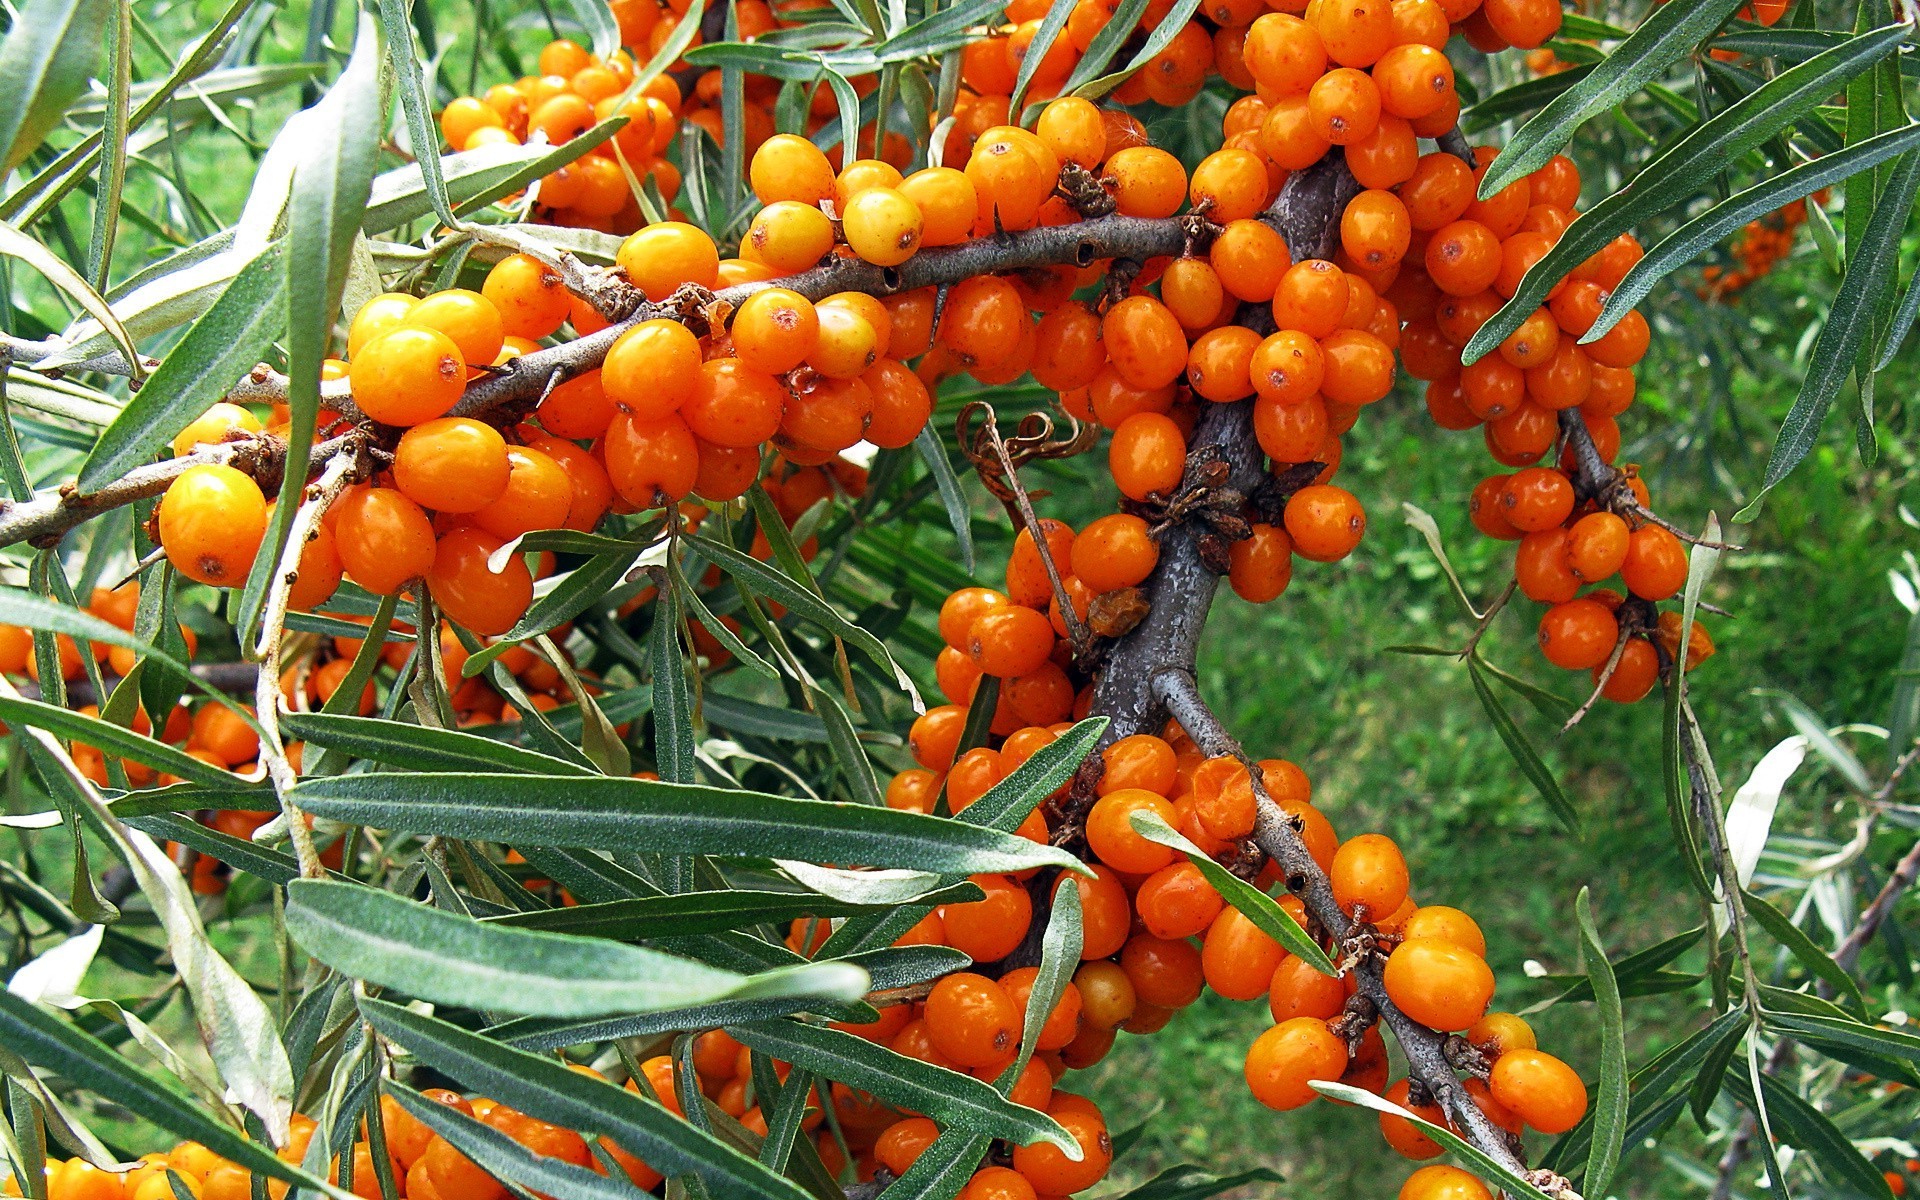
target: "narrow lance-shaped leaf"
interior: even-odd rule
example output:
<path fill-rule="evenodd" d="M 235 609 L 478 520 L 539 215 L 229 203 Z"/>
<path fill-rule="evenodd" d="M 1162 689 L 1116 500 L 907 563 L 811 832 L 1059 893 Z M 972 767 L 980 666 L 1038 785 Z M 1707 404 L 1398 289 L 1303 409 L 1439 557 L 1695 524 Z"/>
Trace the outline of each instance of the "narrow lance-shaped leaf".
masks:
<path fill-rule="evenodd" d="M 821 963 L 755 977 L 714 970 L 675 956 L 614 941 L 481 923 L 360 884 L 300 880 L 288 886 L 287 930 L 309 954 L 354 977 L 440 1003 L 528 1015 L 570 1017 L 682 1007 L 728 999 L 797 993 L 839 1000 L 858 1000 L 868 985 L 867 973 L 842 963 Z"/>
<path fill-rule="evenodd" d="M 1478 194 L 1485 198 L 1540 167 L 1566 144 L 1575 129 L 1594 116 L 1616 108 L 1683 55 L 1688 53 L 1733 13 L 1742 0 L 1699 0 L 1693 3 L 1657 6 L 1626 41 L 1612 51 L 1589 75 L 1521 127 L 1483 176 Z"/>
<path fill-rule="evenodd" d="M 1575 909 L 1599 1021 L 1600 1050 L 1599 1083 L 1594 1103 L 1594 1130 L 1583 1184 L 1586 1190 L 1597 1196 L 1606 1196 L 1624 1143 L 1628 1099 L 1624 1026 L 1619 989 L 1592 917 L 1589 889 L 1583 887 L 1576 899 Z"/>
<path fill-rule="evenodd" d="M 104 45 L 100 35 L 110 20 L 112 0 L 30 0 L 19 7 L 0 51 L 0 148 L 5 154 L 3 174 L 12 172 L 59 124 L 68 108 L 85 92 Z"/>
<path fill-rule="evenodd" d="M 728 1028 L 733 1037 L 755 1050 L 866 1092 L 896 1105 L 923 1113 L 941 1124 L 1027 1144 L 1046 1140 L 1071 1155 L 1079 1155 L 1078 1144 L 1058 1123 L 1044 1113 L 1013 1103 L 989 1084 L 965 1074 L 903 1055 L 880 1045 L 839 1030 L 792 1021 L 775 1021 Z"/>
<path fill-rule="evenodd" d="M 96 489 L 148 461 L 262 359 L 283 330 L 286 315 L 285 274 L 281 264 L 281 245 L 276 243 L 238 273 L 207 312 L 198 319 L 101 436 L 78 473 L 77 486 L 84 491 Z"/>
<path fill-rule="evenodd" d="M 1411 1123 L 1418 1131 L 1463 1159 L 1474 1173 L 1486 1176 L 1499 1187 L 1530 1200 L 1550 1200 L 1543 1191 L 1448 1128 L 1433 1123 L 1369 1091 L 1342 1083 L 1314 1081 L 1310 1085 L 1323 1095 L 1380 1113 L 1397 1116 Z"/>
<path fill-rule="evenodd" d="M 1054 865 L 1085 871 L 1083 864 L 1064 851 L 967 823 L 903 811 L 641 779 L 556 779 L 533 776 L 423 773 L 408 775 L 367 775 L 303 781 L 294 795 L 312 813 L 352 823 L 481 840 L 581 848 L 611 847 L 652 852 L 800 859 L 969 874 Z"/>
<path fill-rule="evenodd" d="M 1476 695 L 1514 760 L 1569 833 L 1579 834 L 1580 828 L 1578 813 L 1545 763 L 1486 682 L 1476 656 L 1468 659 L 1469 676 Z"/>
<path fill-rule="evenodd" d="M 1224 899 L 1267 934 L 1324 975 L 1333 976 L 1340 974 L 1325 952 L 1292 917 L 1264 892 L 1229 872 L 1204 851 L 1154 813 L 1142 811 L 1133 813 L 1131 820 L 1134 831 L 1147 839 L 1179 851 L 1197 867 Z"/>

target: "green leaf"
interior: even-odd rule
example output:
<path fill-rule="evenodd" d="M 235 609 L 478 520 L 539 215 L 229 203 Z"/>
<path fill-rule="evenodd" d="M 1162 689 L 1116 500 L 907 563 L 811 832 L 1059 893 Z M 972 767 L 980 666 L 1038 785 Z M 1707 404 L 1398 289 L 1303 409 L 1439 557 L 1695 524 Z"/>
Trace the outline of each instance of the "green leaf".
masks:
<path fill-rule="evenodd" d="M 686 661 L 681 645 L 683 621 L 677 591 L 670 584 L 657 593 L 651 644 L 654 747 L 660 776 L 669 782 L 693 783 L 696 777 L 693 706 Z"/>
<path fill-rule="evenodd" d="M 513 628 L 489 645 L 471 654 L 462 668 L 462 677 L 471 678 L 482 673 L 499 657 L 523 641 L 571 620 L 605 598 L 609 591 L 625 576 L 643 547 L 632 545 L 596 555 L 570 572 L 551 591 L 536 599 L 522 618 Z"/>
<path fill-rule="evenodd" d="M 1596 1196 L 1606 1196 L 1623 1147 L 1628 1105 L 1627 1072 L 1623 1016 L 1619 989 L 1592 917 L 1589 890 L 1583 886 L 1577 897 L 1575 908 L 1599 1020 L 1601 1059 L 1597 1093 L 1593 1107 L 1594 1127 L 1583 1187 Z"/>
<path fill-rule="evenodd" d="M 381 718 L 343 714 L 286 712 L 280 716 L 281 727 L 291 735 L 314 745 L 344 752 L 350 756 L 416 771 L 489 770 L 528 774 L 594 777 L 596 773 L 571 762 L 472 733 L 405 724 Z"/>
<path fill-rule="evenodd" d="M 729 1033 L 744 1044 L 819 1075 L 868 1092 L 899 1107 L 923 1113 L 944 1127 L 1012 1140 L 1026 1146 L 1044 1140 L 1076 1155 L 1079 1145 L 1051 1116 L 1009 1101 L 990 1084 L 960 1072 L 909 1057 L 849 1033 L 791 1020 L 729 1027 Z"/>
<path fill-rule="evenodd" d="M 1592 73 L 1592 65 L 1583 65 L 1519 83 L 1488 96 L 1461 112 L 1458 122 L 1460 130 L 1469 135 L 1487 130 L 1525 113 L 1534 112 L 1550 103 Z"/>
<path fill-rule="evenodd" d="M 431 1067 L 513 1108 L 563 1127 L 602 1134 L 670 1177 L 691 1172 L 728 1200 L 807 1200 L 804 1192 L 729 1145 L 697 1129 L 655 1101 L 575 1071 L 551 1057 L 508 1048 L 450 1024 L 383 1001 L 367 998 L 360 1000 L 360 1009 L 381 1035 L 397 1043 Z"/>
<path fill-rule="evenodd" d="M 1078 887 L 1061 887 L 1055 891 L 1041 945 L 1041 956 L 1023 1015 L 1023 1030 L 1018 1057 L 997 1083 L 1002 1089 L 1010 1089 L 1031 1059 L 1043 1029 L 1082 960 L 1084 941 L 1081 901 Z"/>
<path fill-rule="evenodd" d="M 858 650 L 884 672 L 888 673 L 903 692 L 917 702 L 918 694 L 911 681 L 880 640 L 843 617 L 816 592 L 787 573 L 728 546 L 704 537 L 687 538 L 717 567 L 785 606 L 795 615 L 814 623 Z"/>
<path fill-rule="evenodd" d="M 309 954 L 351 976 L 438 1003 L 535 1016 L 579 1017 L 683 1007 L 723 1000 L 797 994 L 840 1000 L 858 1000 L 868 986 L 866 973 L 844 964 L 822 963 L 751 977 L 713 970 L 682 958 L 616 942 L 479 922 L 363 885 L 309 880 L 290 884 L 285 916 L 289 932 Z"/>
<path fill-rule="evenodd" d="M 232 787 L 236 781 L 233 773 L 209 764 L 172 746 L 103 719 L 35 700 L 0 695 L 0 719 L 47 730 L 67 739 L 82 742 L 118 757 L 130 758 L 163 771 L 212 787 Z"/>
<path fill-rule="evenodd" d="M 1020 64 L 1015 86 L 1009 101 L 1009 112 L 1014 121 L 1020 123 L 1025 97 L 1034 75 L 1066 26 L 1068 18 L 1076 6 L 1077 0 L 1053 0 L 1041 25 L 1034 35 Z"/>
<path fill-rule="evenodd" d="M 1708 1043 L 1702 1065 L 1689 1090 L 1688 1103 L 1696 1124 L 1704 1132 L 1710 1131 L 1709 1114 L 1712 1105 L 1724 1089 L 1726 1073 L 1750 1030 L 1745 1023 L 1728 1024 L 1715 1040 Z"/>
<path fill-rule="evenodd" d="M 1764 899 L 1749 891 L 1744 893 L 1747 912 L 1778 942 L 1813 974 L 1844 995 L 1858 1016 L 1866 1013 L 1865 1001 L 1858 984 L 1853 977 L 1784 914 Z"/>
<path fill-rule="evenodd" d="M 302 876 L 299 862 L 291 855 L 223 833 L 181 814 L 168 812 L 125 817 L 126 824 L 158 840 L 176 842 L 223 862 L 234 869 L 281 887 Z"/>
<path fill-rule="evenodd" d="M 970 574 L 975 568 L 975 553 L 967 502 L 961 488 L 960 482 L 938 434 L 930 423 L 915 437 L 915 448 L 927 466 L 955 537 L 962 567 Z"/>
<path fill-rule="evenodd" d="M 1881 1200 L 1891 1200 L 1891 1192 L 1879 1168 L 1873 1165 L 1824 1113 L 1801 1097 L 1791 1085 L 1772 1075 L 1762 1074 L 1760 1078 L 1766 1111 L 1779 1128 L 1782 1137 L 1811 1155 L 1838 1182 L 1858 1193 Z M 1754 1095 L 1751 1081 L 1736 1070 L 1728 1074 L 1728 1084 L 1748 1107 L 1753 1107 Z"/>
<path fill-rule="evenodd" d="M 1466 1161 L 1474 1172 L 1486 1176 L 1498 1187 L 1532 1200 L 1549 1200 L 1545 1193 L 1446 1127 L 1436 1125 L 1397 1105 L 1363 1089 L 1336 1082 L 1311 1081 L 1311 1086 L 1323 1095 L 1380 1113 L 1398 1116 L 1410 1122 L 1422 1133 Z"/>
<path fill-rule="evenodd" d="M 1008 872 L 1052 864 L 1084 870 L 1078 859 L 1061 850 L 964 822 L 902 811 L 640 779 L 599 779 L 448 773 L 369 775 L 303 781 L 294 796 L 310 813 L 352 823 L 481 840 L 581 848 L 607 847 L 678 854 L 795 859 L 958 873 Z"/>
<path fill-rule="evenodd" d="M 1605 197 L 1574 222 L 1522 282 L 1521 288 L 1463 349 L 1463 360 L 1470 363 L 1498 346 L 1572 269 L 1632 225 L 1689 200 L 1714 180 L 1722 169 L 1786 129 L 1847 82 L 1897 50 L 1907 31 L 1896 26 L 1855 37 L 1770 80 L 1671 143 L 1625 187 Z M 1629 311 L 1660 276 L 1645 268 L 1644 263 L 1635 267 L 1645 285 L 1629 295 L 1617 288 L 1583 341 L 1599 338 Z"/>
<path fill-rule="evenodd" d="M 599 0 L 570 0 L 570 5 L 576 18 L 589 33 L 592 53 L 603 59 L 608 58 L 621 48 L 620 31 L 609 6 Z"/>
<path fill-rule="evenodd" d="M 1538 753 L 1488 685 L 1476 655 L 1467 659 L 1470 678 L 1476 695 L 1515 762 L 1567 831 L 1577 836 L 1581 830 L 1577 812 Z"/>
<path fill-rule="evenodd" d="M 239 1135 L 231 1125 L 204 1110 L 188 1096 L 165 1083 L 157 1071 L 127 1061 L 98 1039 L 66 1024 L 10 993 L 0 992 L 0 1045 L 91 1095 L 111 1101 L 180 1138 L 197 1141 L 220 1156 L 257 1173 L 322 1192 L 339 1200 L 355 1200 L 351 1193 L 334 1186 L 277 1157 L 269 1149 Z"/>
<path fill-rule="evenodd" d="M 1278 1184 L 1283 1182 L 1282 1176 L 1267 1168 L 1256 1168 L 1230 1175 L 1219 1175 L 1194 1165 L 1184 1165 L 1166 1169 L 1141 1186 L 1113 1196 L 1113 1200 L 1204 1200 L 1259 1182 Z"/>
<path fill-rule="evenodd" d="M 176 435 L 215 402 L 263 358 L 282 331 L 286 314 L 285 276 L 280 266 L 280 245 L 276 242 L 238 273 L 209 310 L 199 318 L 102 434 L 79 472 L 77 486 L 83 491 L 95 490 L 154 458 Z"/>
<path fill-rule="evenodd" d="M 456 230 L 463 224 L 454 216 L 443 173 L 439 133 L 433 120 L 431 96 L 415 50 L 414 27 L 408 16 L 406 0 L 378 0 L 378 17 L 386 36 L 389 61 L 396 80 L 416 165 L 420 170 L 427 197 L 441 222 Z M 611 11 L 603 5 L 599 9 L 604 23 L 612 23 Z"/>
<path fill-rule="evenodd" d="M 172 668 L 186 678 L 192 686 L 208 697 L 235 711 L 258 732 L 258 727 L 248 712 L 233 699 L 192 674 L 184 661 L 116 626 L 89 613 L 16 589 L 0 589 L 0 623 L 71 636 L 75 639 L 122 647 Z"/>
<path fill-rule="evenodd" d="M 1783 423 L 1768 464 L 1762 490 L 1735 518 L 1737 522 L 1756 510 L 1769 492 L 1809 453 L 1832 402 L 1863 353 L 1881 307 L 1896 281 L 1900 243 L 1920 185 L 1920 153 L 1908 152 L 1901 159 L 1856 244 L 1850 248 L 1846 270 L 1815 343 L 1801 390 Z M 1910 136 L 1917 127 L 1911 126 L 1858 144 L 1863 148 L 1887 137 Z"/>
<path fill-rule="evenodd" d="M 519 928 L 579 934 L 625 941 L 642 940 L 748 927 L 757 924 L 789 922 L 804 915 L 825 918 L 873 911 L 883 906 L 845 902 L 805 893 L 728 889 L 609 901 L 501 916 L 489 922 Z M 943 888 L 922 898 L 927 903 L 960 903 L 979 899 L 984 895 L 975 884 L 963 883 Z"/>
<path fill-rule="evenodd" d="M 457 1109 L 436 1102 L 403 1085 L 383 1079 L 381 1086 L 396 1102 L 475 1163 L 500 1179 L 560 1200 L 631 1200 L 637 1194 L 629 1181 L 560 1159 L 535 1152 L 501 1131 Z"/>
<path fill-rule="evenodd" d="M 974 26 L 993 23 L 992 18 L 1004 11 L 1005 0 L 963 0 L 963 2 L 943 8 L 874 47 L 874 55 L 880 62 L 890 63 L 937 55 L 965 44 L 970 37 L 969 29 Z"/>
<path fill-rule="evenodd" d="M 1575 129 L 1593 117 L 1618 107 L 1682 56 L 1689 53 L 1732 14 L 1742 0 L 1699 0 L 1689 4 L 1657 6 L 1630 36 L 1572 88 L 1521 127 L 1484 174 L 1478 193 L 1484 198 L 1542 166 L 1569 141 Z"/>
<path fill-rule="evenodd" d="M 989 1137 L 957 1131 L 943 1132 L 934 1143 L 923 1151 L 905 1174 L 889 1186 L 884 1193 L 886 1200 L 952 1200 L 966 1185 L 973 1174 L 979 1169 L 992 1141 Z"/>
<path fill-rule="evenodd" d="M 1324 975 L 1337 976 L 1339 971 L 1318 944 L 1268 895 L 1225 869 L 1203 850 L 1153 812 L 1139 811 L 1130 818 L 1134 831 L 1149 840 L 1176 849 L 1196 866 L 1226 901 L 1289 951 Z"/>
<path fill-rule="evenodd" d="M 385 120 L 379 77 L 378 35 L 371 15 L 360 14 L 353 52 L 341 76 L 318 104 L 294 116 L 302 151 L 293 171 L 287 203 L 284 256 L 290 423 L 284 474 L 269 532 L 259 549 L 236 610 L 243 644 L 249 645 L 307 483 L 307 470 L 319 407 L 320 373 L 340 306 L 351 248 L 369 199 Z"/>
<path fill-rule="evenodd" d="M 21 260 L 30 266 L 62 293 L 74 301 L 104 328 L 129 366 L 129 372 L 135 381 L 145 377 L 144 361 L 139 354 L 126 327 L 105 300 L 88 282 L 62 259 L 33 239 L 11 225 L 0 221 L 0 255 Z M 49 370 L 61 364 L 61 353 L 42 360 L 39 370 Z"/>
<path fill-rule="evenodd" d="M 113 9 L 108 0 L 29 0 L 20 6 L 0 50 L 0 114 L 0 147 L 6 148 L 2 174 L 10 173 L 58 127 L 69 107 L 84 94 L 101 56 L 104 40 L 101 35 L 109 23 Z"/>
<path fill-rule="evenodd" d="M 1112 92 L 1166 48 L 1198 11 L 1200 0 L 1178 0 L 1167 15 L 1161 18 L 1153 28 L 1145 42 L 1121 70 L 1092 80 L 1073 89 L 1071 94 L 1097 100 Z"/>

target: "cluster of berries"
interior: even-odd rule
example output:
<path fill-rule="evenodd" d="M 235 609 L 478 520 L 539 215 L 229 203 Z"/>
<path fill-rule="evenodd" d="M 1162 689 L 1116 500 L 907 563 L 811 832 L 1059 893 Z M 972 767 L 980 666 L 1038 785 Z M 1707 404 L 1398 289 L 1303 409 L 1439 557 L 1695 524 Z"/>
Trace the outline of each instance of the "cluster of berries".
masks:
<path fill-rule="evenodd" d="M 1803 198 L 1791 202 L 1768 216 L 1749 222 L 1738 234 L 1731 248 L 1735 265 L 1728 267 L 1711 264 L 1702 269 L 1702 295 L 1708 299 L 1725 300 L 1769 274 L 1777 264 L 1791 253 L 1800 227 L 1808 221 L 1807 200 Z M 1824 190 L 1814 196 L 1815 203 L 1824 203 Z"/>

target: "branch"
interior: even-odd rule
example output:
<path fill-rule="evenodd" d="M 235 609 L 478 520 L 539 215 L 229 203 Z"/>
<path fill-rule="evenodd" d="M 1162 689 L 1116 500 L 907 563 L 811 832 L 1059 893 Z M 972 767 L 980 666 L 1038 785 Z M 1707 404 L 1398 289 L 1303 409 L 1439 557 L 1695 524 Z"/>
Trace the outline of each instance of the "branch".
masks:
<path fill-rule="evenodd" d="M 192 466 L 209 464 L 230 465 L 256 478 L 268 492 L 285 463 L 286 444 L 279 438 L 263 434 L 247 439 L 199 448 L 183 456 L 135 468 L 119 479 L 91 493 L 81 493 L 73 483 L 45 491 L 26 501 L 0 500 L 0 547 L 25 541 L 39 548 L 51 548 L 70 529 L 112 509 L 163 494 L 174 480 Z M 311 466 L 316 472 L 337 455 L 357 445 L 358 434 L 349 434 L 317 444 L 311 452 Z"/>
<path fill-rule="evenodd" d="M 1336 902 L 1329 879 L 1314 860 L 1287 815 L 1267 793 L 1259 771 L 1205 703 L 1189 670 L 1171 667 L 1154 675 L 1153 691 L 1196 744 L 1209 756 L 1232 756 L 1248 767 L 1258 805 L 1253 840 L 1281 867 L 1286 885 L 1339 944 L 1347 943 L 1360 929 Z M 1360 955 L 1355 970 L 1360 995 L 1369 1000 L 1393 1032 L 1407 1060 L 1409 1073 L 1448 1111 L 1455 1127 L 1485 1153 L 1521 1176 L 1529 1175 L 1503 1130 L 1493 1124 L 1465 1090 L 1446 1054 L 1447 1035 L 1413 1021 L 1393 1004 L 1384 986 L 1384 955 L 1369 953 Z"/>

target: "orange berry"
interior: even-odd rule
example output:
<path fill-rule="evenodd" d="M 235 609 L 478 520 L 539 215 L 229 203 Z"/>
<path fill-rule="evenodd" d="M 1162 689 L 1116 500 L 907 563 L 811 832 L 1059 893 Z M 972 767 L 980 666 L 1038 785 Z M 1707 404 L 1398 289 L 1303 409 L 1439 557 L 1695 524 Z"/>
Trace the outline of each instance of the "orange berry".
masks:
<path fill-rule="evenodd" d="M 702 359 L 699 340 L 680 322 L 656 319 L 642 322 L 623 332 L 608 351 L 599 375 L 604 393 L 615 407 L 643 419 L 657 420 L 678 411 L 697 391 Z M 593 435 L 575 434 L 548 426 L 551 431 L 562 437 Z M 545 425 L 545 405 L 541 414 Z"/>
<path fill-rule="evenodd" d="M 468 373 L 459 347 L 446 335 L 433 329 L 403 326 L 382 334 L 368 342 L 350 363 L 349 374 L 356 403 L 370 418 L 390 425 L 412 426 L 443 415 L 460 400 Z"/>
<path fill-rule="evenodd" d="M 1489 1084 L 1494 1099 L 1531 1127 L 1549 1134 L 1562 1133 L 1576 1125 L 1585 1114 L 1587 1103 L 1586 1089 L 1578 1075 L 1558 1058 L 1534 1049 L 1515 1049 L 1500 1055 L 1494 1062 Z"/>
<path fill-rule="evenodd" d="M 1376 834 L 1360 834 L 1342 843 L 1334 856 L 1329 873 L 1335 898 L 1342 908 L 1350 912 L 1363 905 L 1371 920 L 1393 913 L 1406 898 L 1409 878 L 1405 860 L 1396 844 L 1387 836 Z"/>
<path fill-rule="evenodd" d="M 642 228 L 625 239 L 617 253 L 618 264 L 632 282 L 642 290 L 650 301 L 661 302 L 682 285 L 689 284 L 712 289 L 717 283 L 719 256 L 711 238 L 698 228 L 682 222 L 665 221 Z"/>
<path fill-rule="evenodd" d="M 1269 1107 L 1283 1111 L 1302 1107 L 1319 1097 L 1310 1085 L 1312 1081 L 1337 1081 L 1349 1065 L 1346 1042 L 1331 1032 L 1324 1020 L 1303 1016 L 1278 1024 L 1261 1034 L 1250 1046 L 1245 1063 L 1246 1082 L 1257 1100 Z"/>
<path fill-rule="evenodd" d="M 468 418 L 441 418 L 408 428 L 395 449 L 393 468 L 395 485 L 401 493 L 424 508 L 443 512 L 464 513 L 478 510 L 498 499 L 508 486 L 510 467 L 506 442 L 494 427 Z"/>
<path fill-rule="evenodd" d="M 394 488 L 362 487 L 351 489 L 337 501 L 332 511 L 336 549 L 349 577 L 366 590 L 380 595 L 397 593 L 409 580 L 426 575 L 434 563 L 435 545 L 432 523 L 420 506 Z"/>
<path fill-rule="evenodd" d="M 963 1067 L 985 1067 L 1011 1058 L 1019 1043 L 1022 1019 L 1004 989 L 997 982 L 971 972 L 957 972 L 940 978 L 926 1000 L 926 1031 L 938 1051 Z"/>
<path fill-rule="evenodd" d="M 1418 1169 L 1401 1187 L 1397 1200 L 1493 1200 L 1493 1193 L 1477 1178 L 1460 1169 L 1444 1165 L 1434 1165 Z"/>
<path fill-rule="evenodd" d="M 842 227 L 848 245 L 862 259 L 880 266 L 895 266 L 911 257 L 920 246 L 925 221 L 918 206 L 904 194 L 892 187 L 870 187 L 852 196 L 842 213 Z"/>
<path fill-rule="evenodd" d="M 189 467 L 170 483 L 159 507 L 158 528 L 160 542 L 174 567 L 190 579 L 218 587 L 237 587 L 247 578 L 267 529 L 268 507 L 262 491 L 251 477 L 228 465 L 201 464 Z"/>
<path fill-rule="evenodd" d="M 1493 994 L 1495 983 L 1491 970 L 1479 955 L 1451 942 L 1428 938 L 1410 938 L 1392 951 L 1383 976 L 1389 998 L 1413 1020 L 1443 1031 L 1463 1030 L 1480 1021 Z"/>
<path fill-rule="evenodd" d="M 470 527 L 451 531 L 439 539 L 426 581 L 447 618 L 482 636 L 497 636 L 512 628 L 525 613 L 532 600 L 532 578 L 523 557 L 512 553 L 500 571 L 493 571 L 488 560 L 505 545 L 505 541 L 482 530 Z"/>

